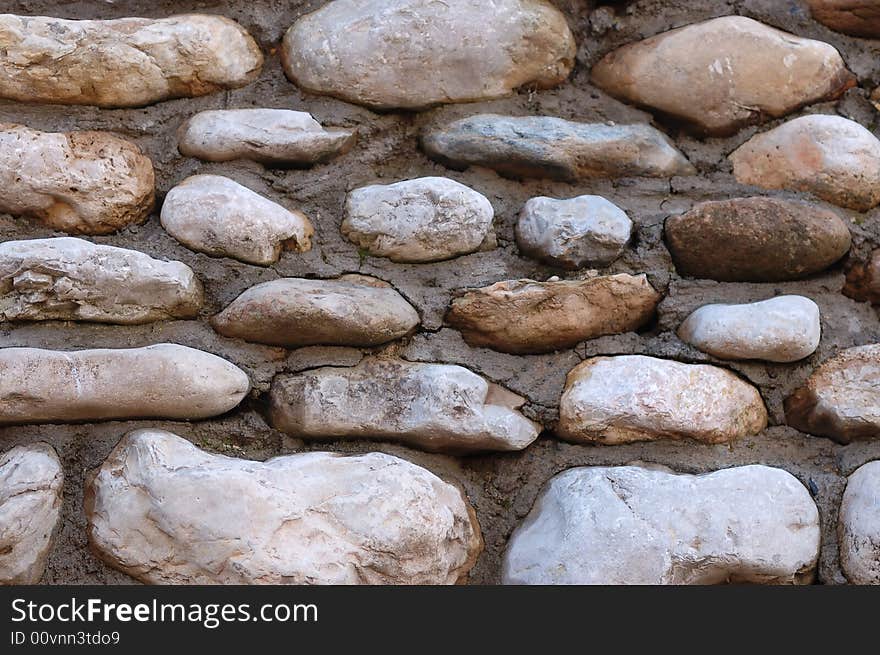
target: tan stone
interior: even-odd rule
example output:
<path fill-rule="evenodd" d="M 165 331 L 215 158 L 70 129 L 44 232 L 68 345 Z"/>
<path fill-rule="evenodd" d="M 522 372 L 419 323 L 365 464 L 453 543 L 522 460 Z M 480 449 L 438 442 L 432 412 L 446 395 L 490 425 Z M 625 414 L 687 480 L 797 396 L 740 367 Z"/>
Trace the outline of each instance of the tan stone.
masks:
<path fill-rule="evenodd" d="M 401 295 L 388 284 L 374 278 L 358 275 L 347 275 L 335 280 L 317 280 L 294 278 L 284 278 L 256 285 L 245 291 L 225 309 L 210 320 L 214 329 L 223 335 L 276 346 L 299 347 L 314 345 L 335 345 L 361 347 L 376 346 L 412 333 L 420 321 L 418 313 Z"/>
<path fill-rule="evenodd" d="M 841 443 L 848 443 L 856 439 L 880 436 L 880 388 L 877 383 L 880 378 L 880 343 L 846 349 L 824 362 L 784 403 L 787 424 L 803 432 L 830 438 Z"/>
<path fill-rule="evenodd" d="M 0 211 L 38 219 L 50 227 L 70 233 L 98 235 L 114 232 L 128 225 L 145 221 L 153 207 L 155 182 L 152 163 L 135 144 L 106 132 L 78 131 L 63 133 L 44 132 L 9 123 L 0 126 Z"/>
<path fill-rule="evenodd" d="M 54 449 L 44 442 L 30 445 L 17 446 L 0 455 L 0 584 L 38 584 L 43 575 L 48 557 L 52 549 L 61 513 L 63 481 L 62 466 Z"/>
<path fill-rule="evenodd" d="M 123 324 L 138 324 L 171 319 L 194 318 L 203 304 L 203 287 L 191 269 L 181 262 L 156 260 L 138 251 L 90 243 L 76 237 L 0 242 L 0 320 L 14 321 L 49 320 L 68 320 Z"/>
<path fill-rule="evenodd" d="M 209 353 L 179 345 L 164 343 L 141 348 L 62 351 L 12 347 L 0 350 L 0 424 L 57 423 L 141 418 L 202 419 L 222 414 L 236 407 L 249 390 L 249 376 L 228 361 Z"/>
<path fill-rule="evenodd" d="M 661 296 L 650 284 L 645 275 L 618 274 L 578 280 L 537 282 L 530 280 L 503 281 L 482 289 L 470 290 L 453 300 L 446 318 L 447 323 L 460 331 L 468 344 L 475 347 L 485 347 L 516 354 L 540 353 L 572 347 L 580 342 L 600 336 L 636 330 L 652 318 Z"/>
<path fill-rule="evenodd" d="M 263 60 L 260 50 L 248 33 L 237 23 L 223 16 L 190 14 L 163 18 L 126 18 L 111 20 L 66 20 L 61 18 L 5 14 L 0 17 L 0 97 L 25 102 L 96 105 L 103 107 L 137 107 L 172 98 L 197 96 L 249 84 L 258 76 Z"/>
<path fill-rule="evenodd" d="M 209 454 L 174 434 L 160 430 L 138 430 L 127 434 L 87 481 L 84 501 L 91 545 L 107 563 L 148 584 L 452 584 L 465 581 L 483 546 L 476 515 L 461 491 L 420 467 L 382 452 L 353 456 L 316 452 L 283 456 L 260 462 Z"/>
<path fill-rule="evenodd" d="M 576 46 L 564 15 L 544 0 L 495 0 L 490 6 L 481 0 L 335 0 L 296 21 L 283 38 L 282 63 L 289 78 L 302 89 L 379 109 L 419 109 L 442 103 L 478 101 L 508 96 L 519 86 L 552 87 L 567 79 L 574 63 Z"/>
<path fill-rule="evenodd" d="M 821 115 L 808 115 L 791 120 L 771 130 L 754 136 L 730 155 L 735 177 L 739 182 L 767 189 L 783 189 L 809 192 L 817 197 L 845 208 L 866 212 L 880 202 L 880 141 L 868 130 L 855 122 L 839 116 Z"/>
<path fill-rule="evenodd" d="M 807 0 L 813 18 L 833 30 L 855 36 L 870 38 L 880 38 L 880 4 L 875 0 Z"/>
<path fill-rule="evenodd" d="M 616 98 L 653 109 L 668 117 L 681 121 L 701 132 L 714 135 L 728 135 L 745 125 L 785 115 L 804 105 L 838 97 L 847 89 L 856 85 L 856 79 L 847 69 L 838 51 L 828 43 L 798 37 L 742 16 L 726 16 L 672 30 L 620 48 L 605 56 L 592 70 L 592 82 Z"/>
<path fill-rule="evenodd" d="M 617 444 L 630 442 L 688 438 L 706 443 L 724 443 L 761 432 L 767 425 L 767 412 L 758 390 L 729 371 L 710 365 L 689 364 L 639 355 L 588 358 L 569 372 L 560 403 L 557 433 L 564 439 L 581 443 Z"/>

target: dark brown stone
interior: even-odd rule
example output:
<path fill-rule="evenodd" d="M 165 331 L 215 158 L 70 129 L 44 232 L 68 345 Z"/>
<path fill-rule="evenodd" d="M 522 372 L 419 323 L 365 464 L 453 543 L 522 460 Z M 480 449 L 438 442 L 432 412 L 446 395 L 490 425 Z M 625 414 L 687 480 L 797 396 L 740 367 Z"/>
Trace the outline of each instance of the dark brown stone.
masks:
<path fill-rule="evenodd" d="M 850 35 L 871 38 L 880 37 L 880 4 L 875 0 L 808 0 L 813 18 L 833 30 Z"/>
<path fill-rule="evenodd" d="M 860 261 L 852 263 L 847 270 L 846 283 L 843 290 L 844 294 L 858 301 L 867 301 L 873 304 L 880 304 L 880 249 L 874 251 L 868 261 Z"/>
<path fill-rule="evenodd" d="M 700 203 L 687 212 L 666 220 L 665 237 L 678 271 L 683 276 L 729 281 L 769 282 L 800 279 L 823 270 L 845 255 L 851 244 L 851 235 L 845 222 L 834 212 L 808 203 L 770 198 L 753 197 Z"/>

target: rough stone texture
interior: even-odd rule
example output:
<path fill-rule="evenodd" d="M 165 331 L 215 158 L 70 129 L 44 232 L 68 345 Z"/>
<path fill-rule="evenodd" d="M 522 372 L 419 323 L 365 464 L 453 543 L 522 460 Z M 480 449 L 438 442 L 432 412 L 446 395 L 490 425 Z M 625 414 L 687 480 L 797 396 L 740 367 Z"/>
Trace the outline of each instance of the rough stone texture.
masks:
<path fill-rule="evenodd" d="M 401 441 L 430 451 L 463 453 L 468 452 L 522 450 L 537 438 L 541 427 L 516 411 L 524 403 L 522 398 L 460 366 L 418 363 L 369 357 L 353 368 L 326 367 L 274 379 L 270 394 L 269 422 L 277 429 L 301 438 L 326 440 L 349 438 Z"/>
<path fill-rule="evenodd" d="M 841 562 L 843 571 L 850 583 L 862 585 L 880 585 L 880 460 L 864 464 L 849 476 L 839 512 L 838 533 Z"/>
<path fill-rule="evenodd" d="M 652 318 L 661 296 L 651 285 L 644 275 L 617 274 L 576 280 L 538 282 L 531 280 L 502 281 L 488 287 L 468 291 L 453 301 L 446 317 L 447 323 L 461 332 L 464 339 L 470 346 L 491 348 L 503 352 L 520 354 L 545 352 L 572 347 L 583 341 L 601 336 L 637 330 Z"/>
<path fill-rule="evenodd" d="M 725 16 L 677 29 L 626 45 L 606 55 L 592 70 L 592 82 L 618 99 L 657 110 L 663 115 L 682 122 L 704 134 L 725 135 L 734 133 L 742 126 L 785 115 L 805 105 L 838 97 L 857 83 L 835 48 L 830 44 L 789 34 L 743 16 Z"/>
<path fill-rule="evenodd" d="M 875 39 L 880 37 L 880 5 L 874 0 L 806 0 L 813 18 L 833 30 L 851 35 Z"/>
<path fill-rule="evenodd" d="M 168 192 L 161 210 L 161 224 L 170 235 L 191 249 L 211 255 L 230 257 L 252 264 L 269 265 L 277 261 L 283 249 L 301 252 L 309 250 L 314 229 L 310 221 L 302 212 L 289 210 L 230 179 L 219 175 L 195 175 L 186 179 Z"/>
<path fill-rule="evenodd" d="M 880 250 L 874 250 L 865 261 L 855 261 L 850 264 L 843 293 L 850 297 L 860 301 L 867 301 L 873 304 L 880 304 Z"/>
<path fill-rule="evenodd" d="M 54 543 L 57 525 L 61 516 L 63 473 L 57 454 L 52 447 L 44 443 L 37 443 L 27 446 L 17 446 L 0 455 L 0 584 L 37 584 L 43 575 L 47 560 Z"/>
<path fill-rule="evenodd" d="M 594 177 L 666 177 L 695 174 L 695 169 L 664 134 L 646 124 L 614 125 L 599 123 L 581 123 L 550 116 L 507 116 L 492 114 L 479 114 L 430 129 L 422 133 L 421 146 L 429 157 L 451 168 L 463 170 L 470 166 L 485 166 L 511 178 L 546 178 L 571 182 Z"/>
<path fill-rule="evenodd" d="M 240 25 L 225 17 L 192 14 L 159 19 L 127 18 L 116 20 L 63 20 L 58 17 L 0 15 L 0 97 L 27 102 L 97 105 L 103 107 L 137 107 L 172 98 L 201 95 L 248 84 L 256 79 L 263 62 L 262 54 L 253 39 Z"/>
<path fill-rule="evenodd" d="M 9 321 L 43 320 L 84 321 L 123 324 L 138 324 L 161 320 L 196 317 L 203 302 L 203 288 L 191 269 L 180 262 L 160 261 L 140 252 L 111 246 L 97 245 L 81 239 L 66 237 L 60 238 L 0 242 L 0 320 Z"/>
<path fill-rule="evenodd" d="M 859 211 L 867 211 L 880 203 L 880 141 L 867 129 L 855 122 L 839 116 L 811 115 L 796 118 L 766 132 L 757 134 L 730 155 L 735 177 L 741 183 L 768 189 L 784 189 L 809 192 L 819 198 L 843 207 Z"/>
<path fill-rule="evenodd" d="M 506 584 L 708 584 L 731 583 L 806 584 L 813 580 L 820 544 L 819 513 L 806 488 L 792 475 L 778 468 L 755 465 L 731 468 L 696 476 L 634 466 L 573 468 L 552 478 L 523 522 L 512 535 L 504 557 L 502 577 Z"/>
<path fill-rule="evenodd" d="M 564 16 L 545 0 L 497 0 L 488 6 L 483 0 L 334 0 L 295 22 L 284 36 L 282 58 L 286 75 L 302 89 L 379 109 L 420 109 L 439 104 L 493 99 L 509 95 L 518 87 L 550 88 L 566 80 L 572 68 L 576 52 L 575 41 Z"/>
<path fill-rule="evenodd" d="M 152 163 L 135 144 L 108 133 L 96 131 L 80 131 L 49 133 L 10 123 L 0 123 L 0 207 L 0 211 L 38 219 L 49 227 L 70 233 L 99 235 L 112 233 L 131 224 L 144 222 L 153 208 L 155 183 Z"/>
<path fill-rule="evenodd" d="M 809 356 L 816 350 L 820 341 L 821 329 L 819 308 L 813 300 L 800 296 L 780 296 L 759 302 L 739 305 L 717 304 L 706 305 L 693 312 L 678 329 L 678 337 L 699 349 L 721 359 L 733 360 L 742 359 L 758 359 L 776 362 L 793 362 Z"/>
<path fill-rule="evenodd" d="M 174 434 L 159 430 L 139 430 L 127 434 L 89 481 L 86 497 L 90 542 L 106 562 L 149 584 L 453 584 L 466 578 L 483 545 L 472 508 L 460 490 L 420 467 L 380 452 L 347 458 L 334 453 L 304 453 L 258 462 L 210 454 Z"/>
<path fill-rule="evenodd" d="M 880 436 L 880 388 L 877 383 L 880 378 L 880 343 L 846 349 L 826 361 L 785 401 L 785 413 L 788 424 L 803 432 L 831 438 L 841 443 L 848 443 L 855 439 Z"/>
<path fill-rule="evenodd" d="M 617 444 L 643 440 L 688 438 L 707 443 L 724 443 L 761 432 L 767 425 L 768 415 L 760 394 L 755 388 L 727 370 L 703 364 L 690 364 L 638 355 L 589 358 L 569 372 L 560 404 L 560 417 L 557 433 L 564 439 L 585 443 Z"/>
<path fill-rule="evenodd" d="M 403 181 L 388 185 L 371 185 L 353 190 L 348 194 L 345 204 L 345 216 L 341 229 L 344 236 L 371 255 L 386 257 L 395 262 L 424 262 L 439 261 L 476 251 L 489 236 L 494 212 L 492 205 L 483 195 L 451 179 L 440 177 L 427 177 Z"/>
<path fill-rule="evenodd" d="M 516 226 L 516 239 L 520 250 L 527 255 L 566 269 L 577 269 L 588 265 L 597 266 L 607 266 L 621 255 L 631 236 L 633 225 L 628 216 L 619 207 L 599 196 L 586 195 L 560 200 L 544 197 L 531 198 L 524 206 Z"/>
<path fill-rule="evenodd" d="M 348 275 L 336 280 L 310 280 L 298 278 L 285 278 L 261 284 L 247 290 L 211 320 L 213 328 L 223 335 L 276 346 L 297 347 L 316 345 L 332 345 L 362 347 L 377 346 L 412 333 L 419 324 L 419 316 L 415 309 L 390 285 L 374 278 L 356 275 Z"/>
<path fill-rule="evenodd" d="M 768 282 L 798 279 L 824 270 L 846 254 L 851 244 L 851 235 L 846 223 L 832 211 L 805 203 L 772 198 L 753 197 L 700 203 L 684 214 L 668 217 L 665 226 L 665 237 L 677 270 L 683 276 L 708 278 L 723 281 L 759 281 Z"/>
<path fill-rule="evenodd" d="M 189 119 L 181 126 L 178 136 L 178 148 L 183 155 L 213 162 L 222 162 L 240 159 L 247 159 L 270 165 L 307 166 L 327 161 L 351 149 L 356 139 L 356 133 L 350 130 L 338 129 L 326 130 L 307 112 L 278 109 L 257 109 L 213 110 L 201 112 Z"/>
<path fill-rule="evenodd" d="M 13 424 L 147 418 L 201 419 L 221 414 L 234 408 L 246 395 L 250 387 L 247 375 L 228 361 L 209 353 L 174 344 L 158 344 L 142 348 L 59 351 L 16 347 L 0 349 L 0 424 Z"/>

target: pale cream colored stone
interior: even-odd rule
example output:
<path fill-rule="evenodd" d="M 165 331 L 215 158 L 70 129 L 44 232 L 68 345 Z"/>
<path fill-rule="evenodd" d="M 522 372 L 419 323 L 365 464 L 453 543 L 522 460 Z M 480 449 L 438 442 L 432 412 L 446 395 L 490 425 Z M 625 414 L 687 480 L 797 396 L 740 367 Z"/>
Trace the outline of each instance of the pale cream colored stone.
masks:
<path fill-rule="evenodd" d="M 880 461 L 873 461 L 865 464 L 850 475 L 841 502 L 838 519 L 838 537 L 841 566 L 849 582 L 858 585 L 880 585 Z"/>
<path fill-rule="evenodd" d="M 451 584 L 465 580 L 483 546 L 475 514 L 462 492 L 421 467 L 381 452 L 354 456 L 317 452 L 288 455 L 260 462 L 209 454 L 174 434 L 159 430 L 137 430 L 126 435 L 87 483 L 85 502 L 91 544 L 104 561 L 144 582 L 155 584 Z"/>
<path fill-rule="evenodd" d="M 283 37 L 282 62 L 289 78 L 302 89 L 379 109 L 403 108 L 419 109 L 442 103 L 481 101 L 510 95 L 516 88 L 527 85 L 548 89 L 566 80 L 573 66 L 576 52 L 575 40 L 562 13 L 543 0 L 466 0 L 335 0 L 298 19 Z"/>
<path fill-rule="evenodd" d="M 31 423 L 62 423 L 139 418 L 204 419 L 224 413 L 236 407 L 248 392 L 250 385 L 248 375 L 228 361 L 209 353 L 179 345 L 164 343 L 140 348 L 61 351 L 14 347 L 0 348 L 0 425 Z"/>
<path fill-rule="evenodd" d="M 62 133 L 41 132 L 19 125 L 6 123 L 0 126 L 0 211 L 38 219 L 50 227 L 70 233 L 99 235 L 114 232 L 128 225 L 145 221 L 154 205 L 155 182 L 152 163 L 135 144 L 109 133 L 94 131 L 77 131 Z"/>
<path fill-rule="evenodd" d="M 460 331 L 469 345 L 518 354 L 547 352 L 575 346 L 579 342 L 600 336 L 636 330 L 650 320 L 661 297 L 644 275 L 617 274 L 576 280 L 538 282 L 531 280 L 503 281 L 481 289 L 470 290 L 453 300 L 446 318 L 447 323 Z"/>
<path fill-rule="evenodd" d="M 758 390 L 729 371 L 715 366 L 690 364 L 639 355 L 620 355 L 587 359 L 569 372 L 559 408 L 560 416 L 557 431 L 562 438 L 575 442 L 613 444 L 662 439 L 691 439 L 707 443 L 724 443 L 761 432 L 767 425 L 767 412 Z"/>
<path fill-rule="evenodd" d="M 636 466 L 572 468 L 550 479 L 528 516 L 511 536 L 502 563 L 502 579 L 505 584 L 644 584 L 698 585 L 728 583 L 809 584 L 814 578 L 821 538 L 818 511 L 807 489 L 793 476 L 782 469 L 753 465 L 720 470 L 702 475 L 678 474 Z"/>
<path fill-rule="evenodd" d="M 402 442 L 431 451 L 456 453 L 521 450 L 534 441 L 540 432 L 540 426 L 524 417 L 517 409 L 526 401 L 461 366 L 412 362 L 396 359 L 370 357 L 351 368 L 327 367 L 275 377 L 270 392 L 269 420 L 273 427 L 299 438 L 323 440 L 346 439 L 376 439 Z"/>
<path fill-rule="evenodd" d="M 839 206 L 865 212 L 880 203 L 880 141 L 867 129 L 855 122 L 839 116 L 823 115 L 809 115 L 793 119 L 771 130 L 754 136 L 730 155 L 735 177 L 739 182 L 767 189 L 783 189 L 807 192 Z"/>
<path fill-rule="evenodd" d="M 299 211 L 291 211 L 228 178 L 217 175 L 195 175 L 187 178 L 168 192 L 162 207 L 160 218 L 162 226 L 172 236 L 190 249 L 215 256 L 229 257 L 256 265 L 269 265 L 279 260 L 283 248 L 300 252 L 309 250 L 314 229 L 308 218 Z"/>
<path fill-rule="evenodd" d="M 137 251 L 91 243 L 77 238 L 67 237 L 0 242 L 0 320 L 13 321 L 36 320 L 69 320 L 124 324 L 137 324 L 169 319 L 194 318 L 203 304 L 203 287 L 191 269 L 181 262 L 157 260 Z"/>
<path fill-rule="evenodd" d="M 96 105 L 103 107 L 137 107 L 172 98 L 198 96 L 248 84 L 257 78 L 264 58 L 253 38 L 237 23 L 223 16 L 191 14 L 162 18 L 126 18 L 111 20 L 66 20 L 58 17 L 0 15 L 0 97 L 25 102 Z"/>
<path fill-rule="evenodd" d="M 268 165 L 290 165 L 305 166 L 328 160 L 350 149 L 356 140 L 355 132 L 342 129 L 324 129 L 309 113 L 289 110 L 256 108 L 249 109 L 213 110 L 200 112 L 186 121 L 179 131 L 178 146 L 181 154 L 213 162 L 222 162 L 240 159 L 249 159 Z"/>
<path fill-rule="evenodd" d="M 838 97 L 857 82 L 835 48 L 827 43 L 795 36 L 743 16 L 725 16 L 672 30 L 622 47 L 606 55 L 591 71 L 592 82 L 616 98 L 656 110 L 664 115 L 684 122 L 702 132 L 715 135 L 729 135 L 744 125 L 786 115 L 802 106 Z"/>
<path fill-rule="evenodd" d="M 0 584 L 38 584 L 43 575 L 48 557 L 52 549 L 59 520 L 61 515 L 63 476 L 61 464 L 54 449 L 44 442 L 30 445 L 15 447 L 0 455 Z"/>

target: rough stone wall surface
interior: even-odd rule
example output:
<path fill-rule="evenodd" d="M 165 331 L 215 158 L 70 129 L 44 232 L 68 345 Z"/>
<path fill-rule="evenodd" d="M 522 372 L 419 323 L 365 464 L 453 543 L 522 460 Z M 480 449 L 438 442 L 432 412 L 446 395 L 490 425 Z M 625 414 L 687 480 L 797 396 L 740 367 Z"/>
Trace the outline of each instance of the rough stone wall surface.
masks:
<path fill-rule="evenodd" d="M 471 584 L 499 583 L 502 553 L 513 530 L 530 511 L 541 488 L 555 473 L 576 466 L 651 462 L 692 474 L 751 463 L 779 467 L 793 474 L 810 490 L 819 509 L 822 534 L 818 582 L 843 583 L 836 535 L 837 513 L 848 475 L 861 465 L 880 456 L 880 439 L 843 444 L 802 433 L 784 424 L 783 401 L 826 359 L 846 347 L 880 342 L 880 321 L 875 308 L 843 296 L 844 263 L 802 281 L 766 284 L 684 279 L 677 275 L 662 236 L 664 219 L 703 201 L 753 195 L 800 199 L 807 195 L 780 191 L 758 192 L 735 181 L 727 156 L 753 135 L 801 114 L 841 114 L 876 132 L 880 123 L 868 95 L 880 82 L 875 42 L 835 33 L 814 20 L 801 0 L 641 0 L 603 4 L 579 0 L 555 0 L 577 39 L 577 58 L 571 78 L 553 90 L 521 89 L 510 98 L 480 103 L 447 105 L 420 112 L 375 113 L 367 108 L 301 91 L 285 77 L 279 57 L 283 32 L 300 16 L 325 4 L 322 0 L 6 0 L 2 8 L 11 13 L 78 18 L 160 17 L 191 12 L 222 14 L 238 22 L 255 38 L 267 59 L 258 80 L 244 87 L 190 99 L 176 99 L 133 110 L 0 102 L 0 122 L 16 122 L 44 131 L 107 130 L 136 142 L 155 165 L 157 206 L 146 223 L 90 240 L 186 263 L 205 284 L 205 304 L 198 318 L 129 327 L 58 322 L 0 323 L 0 346 L 74 349 L 145 346 L 163 341 L 198 348 L 226 358 L 250 375 L 253 391 L 237 409 L 218 418 L 196 422 L 140 421 L 0 427 L 1 450 L 42 440 L 56 447 L 65 471 L 63 520 L 42 583 L 131 583 L 135 580 L 101 562 L 88 547 L 83 491 L 86 472 L 99 466 L 126 432 L 140 427 L 169 430 L 212 452 L 259 460 L 312 449 L 351 453 L 383 451 L 406 459 L 461 487 L 476 510 L 486 546 L 470 575 Z M 612 446 L 575 445 L 558 440 L 549 430 L 522 452 L 451 457 L 373 441 L 304 442 L 271 429 L 262 416 L 272 376 L 330 365 L 354 365 L 369 353 L 390 350 L 406 360 L 460 364 L 526 398 L 525 415 L 552 427 L 568 370 L 595 355 L 640 354 L 725 367 L 755 385 L 768 406 L 770 425 L 758 435 L 719 445 L 667 440 Z M 596 179 L 567 183 L 544 180 L 514 181 L 486 169 L 450 170 L 428 159 L 417 146 L 421 130 L 473 114 L 550 115 L 583 122 L 652 123 L 652 115 L 611 98 L 590 83 L 590 68 L 607 53 L 624 44 L 697 21 L 730 14 L 748 16 L 772 26 L 834 45 L 859 82 L 838 100 L 813 105 L 729 137 L 702 139 L 661 126 L 700 172 L 695 176 L 666 179 Z M 531 196 L 566 198 L 586 194 L 600 195 L 624 210 L 636 225 L 636 235 L 623 255 L 601 273 L 646 273 L 651 284 L 665 295 L 656 321 L 638 333 L 601 337 L 552 354 L 518 356 L 467 346 L 458 332 L 442 324 L 455 290 L 513 279 L 578 278 L 520 255 L 513 233 L 519 211 Z M 423 322 L 415 335 L 381 348 L 311 347 L 288 350 L 221 337 L 207 321 L 249 287 L 281 277 L 332 278 L 355 272 L 386 280 L 416 308 Z M 498 247 L 442 262 L 404 265 L 361 253 L 339 233 L 346 193 L 355 188 L 426 176 L 448 176 L 487 196 L 494 208 Z M 286 252 L 268 268 L 192 252 L 160 228 L 158 212 L 165 195 L 176 183 L 193 174 L 225 175 L 286 207 L 304 212 L 316 227 L 310 252 Z M 309 169 L 272 169 L 244 160 L 213 164 L 182 156 L 177 149 L 177 129 L 192 115 L 202 110 L 250 107 L 286 108 L 310 112 L 322 125 L 358 130 L 358 142 L 349 153 Z M 819 304 L 822 320 L 822 343 L 810 357 L 792 364 L 720 361 L 682 342 L 675 332 L 682 320 L 703 304 L 752 302 L 781 294 L 802 294 Z M 863 213 L 835 208 L 853 233 L 852 259 L 865 259 L 880 243 L 880 208 Z M 5 240 L 64 236 L 29 219 L 0 215 L 0 239 Z"/>

